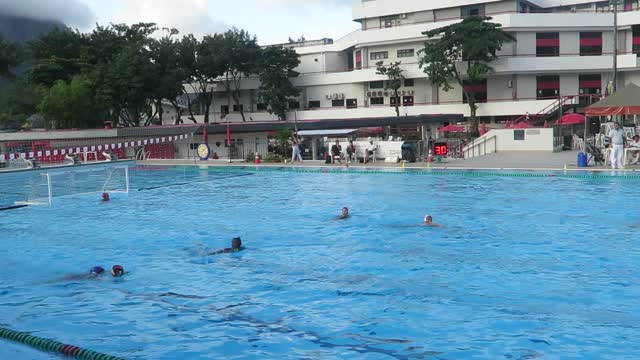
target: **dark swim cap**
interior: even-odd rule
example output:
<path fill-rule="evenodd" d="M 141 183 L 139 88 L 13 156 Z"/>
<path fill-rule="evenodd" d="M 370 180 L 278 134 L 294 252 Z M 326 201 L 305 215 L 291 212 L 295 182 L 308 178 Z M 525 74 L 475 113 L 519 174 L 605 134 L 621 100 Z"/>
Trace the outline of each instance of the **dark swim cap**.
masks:
<path fill-rule="evenodd" d="M 124 271 L 123 267 L 120 265 L 114 265 L 111 270 L 112 276 L 116 277 L 121 276 L 123 275 Z"/>
<path fill-rule="evenodd" d="M 104 269 L 102 267 L 98 266 L 95 266 L 90 269 L 90 274 L 100 274 L 104 272 Z"/>

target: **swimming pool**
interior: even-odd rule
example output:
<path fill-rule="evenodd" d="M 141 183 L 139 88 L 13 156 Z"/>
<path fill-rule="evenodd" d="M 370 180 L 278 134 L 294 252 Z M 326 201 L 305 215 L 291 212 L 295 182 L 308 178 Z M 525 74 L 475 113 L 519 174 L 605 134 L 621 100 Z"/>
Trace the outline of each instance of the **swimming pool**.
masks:
<path fill-rule="evenodd" d="M 640 251 L 638 245 L 640 182 L 617 177 L 585 178 L 502 176 L 473 176 L 388 174 L 257 171 L 252 167 L 230 171 L 176 167 L 132 168 L 130 194 L 114 194 L 110 203 L 100 205 L 97 194 L 57 198 L 52 208 L 39 206 L 0 212 L 0 264 L 0 325 L 130 359 L 253 359 L 270 358 L 293 359 L 527 359 L 539 357 L 555 359 L 628 359 L 639 351 L 640 291 Z M 94 265 L 110 266 L 119 263 L 131 272 L 123 278 L 70 281 L 59 280 L 68 274 L 84 272 Z M 247 249 L 235 254 L 203 257 L 204 249 L 227 247 L 232 236 L 241 236 Z M 405 227 L 420 222 L 426 212 L 448 228 Z M 352 217 L 343 221 L 331 221 L 344 205 L 351 209 Z M 0 359 L 9 355 L 0 339 Z"/>

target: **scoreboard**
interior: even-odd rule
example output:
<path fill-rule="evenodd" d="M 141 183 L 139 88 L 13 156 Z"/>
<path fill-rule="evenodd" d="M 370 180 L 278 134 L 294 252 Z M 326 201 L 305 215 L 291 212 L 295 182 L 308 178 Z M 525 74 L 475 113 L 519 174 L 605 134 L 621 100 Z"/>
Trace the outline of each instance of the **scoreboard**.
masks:
<path fill-rule="evenodd" d="M 448 153 L 448 146 L 447 142 L 437 142 L 435 143 L 434 144 L 434 153 L 437 157 L 438 156 L 446 157 Z"/>

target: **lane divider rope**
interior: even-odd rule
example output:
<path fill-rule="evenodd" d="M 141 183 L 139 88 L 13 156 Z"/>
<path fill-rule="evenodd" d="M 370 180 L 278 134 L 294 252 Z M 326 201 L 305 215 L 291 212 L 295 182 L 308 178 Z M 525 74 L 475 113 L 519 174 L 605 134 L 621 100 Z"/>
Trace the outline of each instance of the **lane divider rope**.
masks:
<path fill-rule="evenodd" d="M 216 168 L 212 167 L 208 168 L 208 173 L 243 172 L 249 171 L 261 172 L 313 173 L 342 174 L 375 174 L 398 175 L 452 176 L 465 177 L 521 177 L 544 178 L 578 179 L 597 180 L 640 180 L 640 175 L 635 175 L 623 174 L 614 176 L 602 174 L 581 174 L 557 172 L 518 172 L 474 171 L 472 170 L 466 171 L 446 169 L 435 169 L 431 168 L 423 169 L 374 170 L 362 169 L 357 170 L 338 168 L 303 168 L 281 167 L 270 166 L 266 167 L 258 166 L 247 166 L 243 167 L 234 167 Z M 177 168 L 173 171 L 200 172 L 203 170 L 186 170 Z"/>
<path fill-rule="evenodd" d="M 71 345 L 62 343 L 52 340 L 31 335 L 23 332 L 20 332 L 4 328 L 0 328 L 0 337 L 11 341 L 18 342 L 36 349 L 47 352 L 58 353 L 81 360 L 123 360 L 122 358 L 96 352 Z"/>

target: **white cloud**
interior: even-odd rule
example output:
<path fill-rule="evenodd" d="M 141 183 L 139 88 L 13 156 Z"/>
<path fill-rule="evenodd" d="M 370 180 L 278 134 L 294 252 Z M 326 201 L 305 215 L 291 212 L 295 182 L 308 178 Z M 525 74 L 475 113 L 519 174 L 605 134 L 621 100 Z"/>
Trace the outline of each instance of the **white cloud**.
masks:
<path fill-rule="evenodd" d="M 20 16 L 34 19 L 63 21 L 62 22 L 71 27 L 85 27 L 91 24 L 95 21 L 95 15 L 89 7 L 84 3 L 78 0 L 0 0 L 0 12 L 7 15 Z"/>
<path fill-rule="evenodd" d="M 182 35 L 192 33 L 199 37 L 211 33 L 223 31 L 230 27 L 221 22 L 215 21 L 209 15 L 209 0 L 183 0 L 179 1 L 171 0 L 130 0 L 117 3 L 115 3 L 121 5 L 114 10 L 112 20 L 113 23 L 125 23 L 130 24 L 142 22 L 155 22 L 160 28 L 167 27 L 173 27 L 179 30 Z"/>
<path fill-rule="evenodd" d="M 269 8 L 274 7 L 294 9 L 298 10 L 302 10 L 308 7 L 317 7 L 319 6 L 324 8 L 331 7 L 351 7 L 355 3 L 359 2 L 361 0 L 306 0 L 302 1 L 298 0 L 255 0 L 257 4 L 265 8 Z"/>

